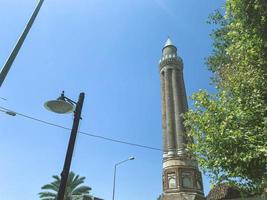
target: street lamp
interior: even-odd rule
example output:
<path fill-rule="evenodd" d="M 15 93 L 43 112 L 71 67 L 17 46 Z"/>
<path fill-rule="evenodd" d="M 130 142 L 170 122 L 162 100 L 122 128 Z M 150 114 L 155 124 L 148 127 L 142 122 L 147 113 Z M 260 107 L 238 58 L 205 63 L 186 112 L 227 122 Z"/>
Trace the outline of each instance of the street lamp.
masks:
<path fill-rule="evenodd" d="M 115 189 L 116 175 L 116 170 L 117 166 L 121 164 L 130 160 L 134 160 L 135 158 L 132 156 L 131 156 L 127 159 L 119 162 L 114 165 L 114 172 L 113 187 L 113 191 L 112 200 L 114 200 L 115 194 Z"/>
<path fill-rule="evenodd" d="M 65 189 L 66 187 L 69 172 L 73 153 L 76 138 L 80 119 L 81 119 L 81 113 L 85 94 L 82 91 L 79 96 L 78 102 L 76 102 L 64 96 L 64 91 L 63 91 L 60 97 L 56 100 L 47 101 L 44 105 L 46 109 L 53 112 L 61 114 L 69 113 L 74 112 L 74 117 L 73 124 L 69 141 L 66 155 L 63 169 L 61 175 L 61 180 L 57 198 L 57 200 L 64 200 Z"/>

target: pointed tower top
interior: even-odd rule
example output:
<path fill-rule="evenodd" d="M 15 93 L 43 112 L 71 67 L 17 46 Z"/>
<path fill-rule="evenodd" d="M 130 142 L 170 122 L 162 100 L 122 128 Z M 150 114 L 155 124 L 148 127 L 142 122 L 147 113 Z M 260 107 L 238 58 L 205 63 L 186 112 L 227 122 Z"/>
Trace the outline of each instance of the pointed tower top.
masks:
<path fill-rule="evenodd" d="M 164 47 L 169 46 L 174 46 L 174 45 L 169 37 L 168 38 L 164 46 Z"/>
<path fill-rule="evenodd" d="M 169 54 L 175 54 L 176 56 L 177 49 L 176 47 L 172 42 L 169 36 L 168 38 L 162 50 L 162 51 L 164 55 Z"/>

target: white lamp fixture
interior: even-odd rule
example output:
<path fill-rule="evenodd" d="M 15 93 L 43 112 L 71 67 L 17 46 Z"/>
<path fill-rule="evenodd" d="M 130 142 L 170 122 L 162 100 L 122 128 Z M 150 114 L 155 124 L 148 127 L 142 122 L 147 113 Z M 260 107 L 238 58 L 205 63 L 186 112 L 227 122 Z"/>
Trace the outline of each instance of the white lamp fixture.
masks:
<path fill-rule="evenodd" d="M 64 96 L 64 91 L 63 91 L 60 97 L 56 100 L 51 100 L 44 103 L 44 106 L 47 110 L 60 114 L 72 113 L 75 109 L 75 106 L 73 101 Z"/>

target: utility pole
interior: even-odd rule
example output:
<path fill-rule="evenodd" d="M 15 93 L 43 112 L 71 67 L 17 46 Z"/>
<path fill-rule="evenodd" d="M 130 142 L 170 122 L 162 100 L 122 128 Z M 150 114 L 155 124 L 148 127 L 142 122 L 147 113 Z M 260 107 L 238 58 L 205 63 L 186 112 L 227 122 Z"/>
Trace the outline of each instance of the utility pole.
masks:
<path fill-rule="evenodd" d="M 74 119 L 70 137 L 66 155 L 64 165 L 63 170 L 61 174 L 61 180 L 57 198 L 57 200 L 64 200 L 65 189 L 67 184 L 67 181 L 69 173 L 74 148 L 77 134 L 79 123 L 79 122 L 81 118 L 81 114 L 84 98 L 85 94 L 84 93 L 80 93 L 78 102 L 76 104 L 76 108 L 74 112 Z"/>
<path fill-rule="evenodd" d="M 40 9 L 44 1 L 45 0 L 39 0 L 39 1 L 32 15 L 19 39 L 16 44 L 14 48 L 0 72 L 0 87 L 1 87 L 16 57 L 27 35 L 31 28 L 31 27 L 35 20 L 36 16 L 37 16 Z"/>

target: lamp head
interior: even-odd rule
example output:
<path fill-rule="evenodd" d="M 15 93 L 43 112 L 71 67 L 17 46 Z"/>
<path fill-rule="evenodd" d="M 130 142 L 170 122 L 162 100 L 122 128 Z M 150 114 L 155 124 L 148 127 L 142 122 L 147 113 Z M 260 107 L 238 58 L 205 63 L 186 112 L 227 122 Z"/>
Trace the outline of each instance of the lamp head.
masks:
<path fill-rule="evenodd" d="M 44 106 L 47 110 L 60 114 L 64 114 L 73 112 L 75 110 L 75 106 L 71 103 L 65 100 L 64 93 L 63 91 L 61 95 L 57 100 L 52 100 L 45 102 Z"/>
<path fill-rule="evenodd" d="M 134 160 L 135 158 L 136 157 L 131 156 L 127 159 L 130 160 Z"/>

